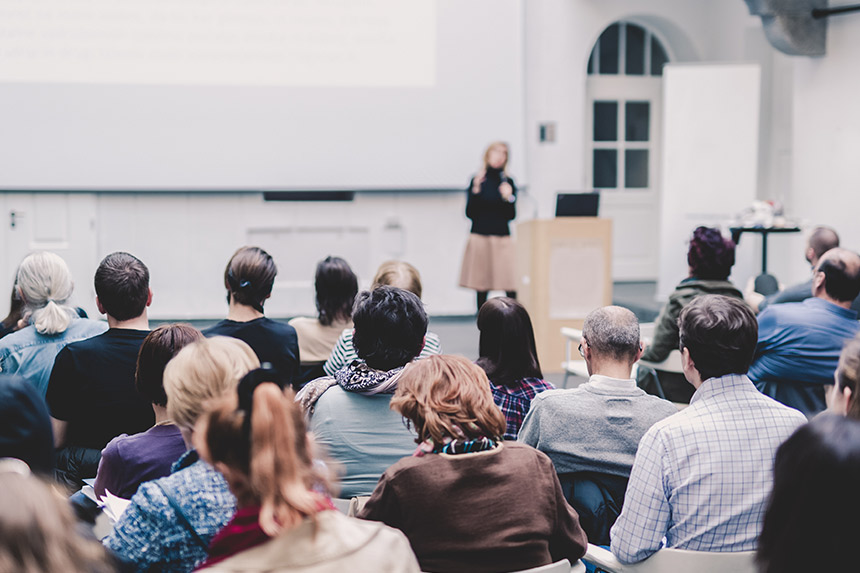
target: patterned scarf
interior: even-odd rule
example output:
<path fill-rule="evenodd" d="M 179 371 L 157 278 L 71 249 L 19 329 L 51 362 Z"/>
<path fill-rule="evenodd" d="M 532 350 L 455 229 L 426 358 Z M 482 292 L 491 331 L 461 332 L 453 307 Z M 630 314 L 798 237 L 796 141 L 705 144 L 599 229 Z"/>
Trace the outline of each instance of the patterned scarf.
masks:
<path fill-rule="evenodd" d="M 454 425 L 454 430 L 458 437 L 446 436 L 441 443 L 436 443 L 431 437 L 420 444 L 413 454 L 414 457 L 422 457 L 427 454 L 432 453 L 443 453 L 453 455 L 473 453 L 492 450 L 499 446 L 498 440 L 481 435 L 473 439 L 468 439 L 462 429 Z M 470 423 L 470 429 L 474 431 L 481 431 L 476 424 Z"/>
<path fill-rule="evenodd" d="M 351 392 L 370 395 L 387 393 L 392 395 L 396 390 L 398 380 L 404 369 L 403 365 L 388 371 L 377 370 L 370 367 L 362 360 L 354 360 L 351 364 L 335 373 L 334 377 L 338 385 L 346 391 Z"/>

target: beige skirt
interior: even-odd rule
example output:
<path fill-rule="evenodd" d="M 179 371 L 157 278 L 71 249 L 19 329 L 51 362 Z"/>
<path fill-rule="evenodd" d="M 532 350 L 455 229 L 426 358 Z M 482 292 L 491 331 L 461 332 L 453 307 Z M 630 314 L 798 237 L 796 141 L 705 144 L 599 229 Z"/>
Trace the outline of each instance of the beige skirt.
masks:
<path fill-rule="evenodd" d="M 459 286 L 480 291 L 500 290 L 513 291 L 517 290 L 516 281 L 516 255 L 514 242 L 510 236 L 491 236 L 475 234 L 470 234 L 463 259 Z"/>

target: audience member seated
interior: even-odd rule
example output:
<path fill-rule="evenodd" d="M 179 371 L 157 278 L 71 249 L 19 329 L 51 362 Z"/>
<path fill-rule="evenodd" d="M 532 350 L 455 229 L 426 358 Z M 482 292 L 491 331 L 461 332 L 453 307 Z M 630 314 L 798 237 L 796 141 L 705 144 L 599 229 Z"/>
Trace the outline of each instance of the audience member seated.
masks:
<path fill-rule="evenodd" d="M 421 301 L 411 292 L 388 286 L 380 286 L 371 291 L 364 291 L 358 295 L 353 316 L 355 328 L 353 340 L 359 357 L 332 377 L 324 377 L 308 383 L 297 396 L 304 410 L 310 414 L 310 430 L 329 455 L 343 466 L 340 488 L 342 497 L 370 495 L 384 470 L 414 450 L 414 435 L 404 424 L 400 415 L 390 410 L 389 405 L 405 365 L 419 355 L 424 341 L 428 320 Z"/>
<path fill-rule="evenodd" d="M 52 477 L 54 469 L 54 458 L 53 437 L 49 412 L 44 400 L 27 380 L 18 375 L 1 374 L 0 379 L 0 458 L 16 458 L 26 463 L 32 471 L 44 477 Z"/>
<path fill-rule="evenodd" d="M 291 390 L 283 391 L 263 369 L 249 373 L 240 383 L 237 394 L 220 400 L 197 423 L 194 440 L 201 457 L 222 473 L 237 499 L 238 508 L 234 518 L 213 538 L 203 570 L 242 573 L 248 571 L 313 571 L 317 573 L 338 573 L 342 571 L 419 572 L 418 564 L 406 538 L 396 530 L 344 516 L 333 508 L 327 493 L 327 475 L 321 474 L 322 464 L 316 463 L 300 409 Z"/>
<path fill-rule="evenodd" d="M 298 341 L 295 329 L 287 324 L 271 320 L 264 316 L 264 303 L 270 297 L 276 275 L 278 271 L 273 259 L 267 252 L 257 247 L 245 246 L 236 251 L 229 261 L 225 270 L 224 279 L 229 307 L 227 318 L 202 332 L 206 336 L 230 336 L 244 341 L 252 348 L 261 362 L 270 364 L 293 384 L 297 384 L 300 358 Z"/>
<path fill-rule="evenodd" d="M 358 292 L 358 279 L 346 261 L 337 257 L 327 257 L 317 265 L 315 277 L 316 306 L 318 313 L 317 318 L 299 317 L 290 320 L 289 324 L 295 328 L 298 336 L 299 352 L 301 359 L 301 369 L 300 382 L 305 383 L 313 379 L 324 375 L 323 365 L 329 358 L 335 345 L 343 331 L 352 329 L 352 311 L 355 298 Z"/>
<path fill-rule="evenodd" d="M 640 439 L 653 424 L 677 412 L 677 408 L 670 402 L 648 394 L 638 387 L 631 377 L 632 366 L 639 358 L 641 351 L 639 322 L 630 310 L 615 305 L 591 311 L 583 324 L 582 351 L 590 375 L 589 382 L 574 389 L 549 391 L 538 395 L 533 401 L 520 433 L 519 440 L 547 454 L 552 460 L 568 499 L 580 515 L 580 521 L 591 543 L 605 545 L 609 544 L 609 530 L 621 509 L 628 480 Z"/>
<path fill-rule="evenodd" d="M 110 440 L 123 433 L 133 434 L 145 431 L 154 424 L 154 415 L 149 401 L 137 392 L 134 386 L 134 375 L 139 349 L 149 330 L 147 307 L 151 304 L 152 293 L 149 287 L 149 271 L 141 261 L 128 253 L 118 252 L 109 255 L 102 260 L 95 273 L 96 304 L 100 312 L 107 315 L 109 329 L 103 334 L 67 345 L 58 354 L 50 377 L 46 396 L 53 420 L 55 444 L 57 448 L 57 478 L 74 491 L 83 485 L 82 479 L 96 476 L 101 451 Z"/>
<path fill-rule="evenodd" d="M 505 440 L 515 440 L 533 399 L 538 393 L 555 388 L 550 382 L 544 381 L 537 355 L 533 330 L 529 315 L 524 307 L 513 298 L 500 297 L 487 300 L 478 312 L 477 325 L 480 332 L 479 347 L 480 358 L 476 362 L 487 374 L 494 400 L 506 418 Z"/>
<path fill-rule="evenodd" d="M 419 273 L 415 267 L 406 262 L 392 260 L 381 264 L 372 282 L 371 290 L 381 285 L 386 285 L 406 290 L 414 294 L 420 299 L 422 295 L 422 286 Z M 358 358 L 353 342 L 353 329 L 344 329 L 333 349 L 330 357 L 324 365 L 324 371 L 326 375 L 331 376 L 344 367 L 349 365 Z M 419 357 L 424 357 L 441 353 L 441 344 L 437 334 L 427 331 L 425 338 L 425 342 Z"/>
<path fill-rule="evenodd" d="M 815 571 L 856 571 L 857 511 L 860 506 L 860 491 L 857 486 L 860 481 L 860 421 L 831 414 L 823 414 L 798 430 L 778 449 L 775 457 L 773 491 L 766 511 L 758 548 L 757 561 L 761 573 L 797 573 Z"/>
<path fill-rule="evenodd" d="M 677 350 L 679 343 L 678 318 L 682 309 L 698 296 L 704 294 L 712 294 L 723 295 L 743 300 L 743 295 L 728 279 L 735 261 L 735 244 L 723 236 L 718 228 L 697 227 L 690 241 L 687 257 L 690 275 L 677 286 L 657 318 L 653 338 L 642 355 L 642 360 L 653 362 L 662 362 L 667 358 L 672 350 Z M 688 403 L 694 390 L 681 375 L 676 373 L 659 372 L 659 379 L 668 400 L 679 403 Z M 643 382 L 649 370 L 640 367 L 639 381 Z"/>
<path fill-rule="evenodd" d="M 622 512 L 611 531 L 611 550 L 623 564 L 641 561 L 661 548 L 665 537 L 666 547 L 698 551 L 733 552 L 754 550 L 772 481 L 773 456 L 778 446 L 806 421 L 804 415 L 760 394 L 746 375 L 756 347 L 757 323 L 753 311 L 740 299 L 718 295 L 705 295 L 695 299 L 681 311 L 679 322 L 684 375 L 696 389 L 688 407 L 652 426 L 640 441 L 629 482 Z"/>
<path fill-rule="evenodd" d="M 24 305 L 17 288 L 17 283 L 15 283 L 12 288 L 9 313 L 0 322 L 0 339 L 27 325 L 25 325 L 23 320 L 24 316 Z"/>
<path fill-rule="evenodd" d="M 74 514 L 66 499 L 53 490 L 51 486 L 30 474 L 25 463 L 15 459 L 0 460 L 0 563 L 0 571 L 12 573 L 47 573 L 70 572 L 105 573 L 116 571 L 115 566 L 106 551 L 95 539 L 85 537 L 79 532 Z"/>
<path fill-rule="evenodd" d="M 832 384 L 840 353 L 846 341 L 855 336 L 860 328 L 857 313 L 849 307 L 860 291 L 860 255 L 837 247 L 827 252 L 820 259 L 813 278 L 813 297 L 798 303 L 788 303 L 770 306 L 760 313 L 758 319 L 759 326 L 758 343 L 754 361 L 750 369 L 750 377 L 761 392 L 789 406 L 799 410 L 809 417 L 825 409 L 826 387 Z"/>
<path fill-rule="evenodd" d="M 79 317 L 75 308 L 68 304 L 74 284 L 66 262 L 56 254 L 48 252 L 37 252 L 25 257 L 18 270 L 15 287 L 29 317 L 29 325 L 0 339 L 0 369 L 5 373 L 19 373 L 34 385 L 41 395 L 45 395 L 56 356 L 67 344 L 92 337 L 106 331 L 109 327 L 106 323 Z"/>
<path fill-rule="evenodd" d="M 860 420 L 860 332 L 853 339 L 846 344 L 842 351 L 834 377 L 835 384 L 827 394 L 827 405 L 830 412 Z"/>
<path fill-rule="evenodd" d="M 492 398 L 485 372 L 461 356 L 432 356 L 407 366 L 390 406 L 408 420 L 417 433 L 418 450 L 386 470 L 359 517 L 376 520 L 404 531 L 424 571 L 477 573 L 519 570 L 545 565 L 566 558 L 572 562 L 583 556 L 587 541 L 574 510 L 566 502 L 551 461 L 546 455 L 524 444 L 501 440 L 507 423 Z"/>
<path fill-rule="evenodd" d="M 236 501 L 221 473 L 199 458 L 196 450 L 190 449 L 173 466 L 171 475 L 141 484 L 104 544 L 134 571 L 189 572 L 205 560 L 210 540 L 235 515 Z M 235 392 L 240 379 L 260 364 L 252 349 L 243 341 L 227 337 L 215 337 L 197 341 L 183 348 L 166 366 L 164 376 L 168 415 L 180 429 L 187 446 L 191 448 L 195 424 L 205 410 L 207 402 Z"/>
<path fill-rule="evenodd" d="M 140 349 L 135 375 L 135 386 L 141 394 L 151 401 L 155 417 L 155 425 L 143 433 L 132 435 L 123 434 L 110 441 L 102 452 L 94 487 L 96 494 L 103 498 L 106 490 L 119 497 L 127 499 L 133 495 L 141 483 L 169 475 L 172 464 L 187 450 L 180 431 L 167 414 L 167 398 L 163 385 L 163 374 L 168 361 L 184 347 L 203 337 L 199 330 L 187 324 L 167 324 L 157 328 L 147 335 Z"/>

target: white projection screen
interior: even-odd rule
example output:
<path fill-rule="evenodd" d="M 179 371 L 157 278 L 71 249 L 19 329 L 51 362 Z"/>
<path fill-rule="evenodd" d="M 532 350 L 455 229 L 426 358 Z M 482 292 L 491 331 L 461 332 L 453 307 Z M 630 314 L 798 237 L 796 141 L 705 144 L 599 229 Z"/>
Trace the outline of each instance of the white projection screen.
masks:
<path fill-rule="evenodd" d="M 509 141 L 520 181 L 525 178 L 524 165 L 516 160 L 524 152 L 522 0 L 0 0 L 0 189 L 108 190 L 439 189 L 464 187 L 478 166 L 482 149 L 493 140 Z"/>

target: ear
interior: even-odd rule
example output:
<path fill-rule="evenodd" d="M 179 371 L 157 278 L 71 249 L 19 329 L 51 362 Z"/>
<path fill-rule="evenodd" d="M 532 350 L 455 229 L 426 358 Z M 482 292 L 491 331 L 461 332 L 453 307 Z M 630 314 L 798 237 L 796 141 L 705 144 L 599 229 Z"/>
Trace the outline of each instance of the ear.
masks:
<path fill-rule="evenodd" d="M 152 293 L 151 289 L 148 289 L 147 299 L 146 303 L 146 307 L 148 307 L 151 305 L 153 297 L 153 293 Z"/>
<path fill-rule="evenodd" d="M 806 260 L 812 265 L 815 260 L 815 252 L 811 247 L 807 247 L 805 255 Z"/>
<path fill-rule="evenodd" d="M 824 273 L 814 269 L 813 274 L 813 279 L 812 292 L 815 293 L 821 289 L 825 283 L 826 277 Z"/>
<path fill-rule="evenodd" d="M 96 299 L 96 303 L 99 313 L 107 315 L 107 313 L 105 309 L 97 296 Z"/>
<path fill-rule="evenodd" d="M 644 344 L 640 342 L 638 351 L 635 358 L 634 363 L 639 361 L 644 352 L 645 348 Z"/>
<path fill-rule="evenodd" d="M 696 370 L 694 361 L 691 356 L 688 348 L 684 347 L 681 352 L 681 357 L 682 367 L 685 372 L 690 371 Z"/>

